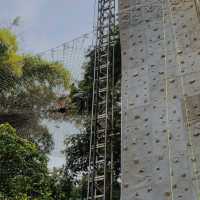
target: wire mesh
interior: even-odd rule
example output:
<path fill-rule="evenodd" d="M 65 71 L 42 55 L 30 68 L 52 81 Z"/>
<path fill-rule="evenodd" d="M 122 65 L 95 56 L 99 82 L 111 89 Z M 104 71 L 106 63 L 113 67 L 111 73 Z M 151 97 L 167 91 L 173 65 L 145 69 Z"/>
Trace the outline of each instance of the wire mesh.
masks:
<path fill-rule="evenodd" d="M 82 35 L 70 41 L 64 43 L 56 47 L 47 50 L 38 54 L 42 58 L 51 62 L 57 62 L 62 63 L 65 67 L 71 71 L 74 78 L 79 80 L 81 79 L 82 71 L 82 67 L 87 60 L 86 57 L 87 53 L 93 48 L 93 42 L 94 36 L 93 32 L 89 32 Z"/>

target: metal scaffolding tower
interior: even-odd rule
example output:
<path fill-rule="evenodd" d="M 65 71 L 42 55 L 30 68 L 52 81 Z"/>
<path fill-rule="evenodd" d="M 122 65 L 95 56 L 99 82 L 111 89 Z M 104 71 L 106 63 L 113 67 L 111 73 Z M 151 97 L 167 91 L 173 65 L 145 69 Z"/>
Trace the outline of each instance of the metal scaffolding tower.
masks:
<path fill-rule="evenodd" d="M 112 199 L 112 187 L 113 177 L 112 173 L 113 161 L 112 142 L 113 128 L 113 103 L 114 69 L 114 58 L 115 28 L 115 0 L 98 0 L 97 33 L 95 52 L 94 78 L 93 87 L 93 101 L 92 106 L 91 129 L 90 145 L 89 166 L 88 191 L 87 199 L 96 200 L 94 199 L 105 200 Z"/>

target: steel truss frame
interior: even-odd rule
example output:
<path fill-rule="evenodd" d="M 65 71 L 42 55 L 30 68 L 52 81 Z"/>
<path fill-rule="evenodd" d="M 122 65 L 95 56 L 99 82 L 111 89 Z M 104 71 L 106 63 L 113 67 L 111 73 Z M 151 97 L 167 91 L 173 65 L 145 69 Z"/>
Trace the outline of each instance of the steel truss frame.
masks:
<path fill-rule="evenodd" d="M 90 144 L 89 167 L 88 186 L 88 190 L 87 199 L 90 200 L 107 200 L 112 199 L 113 167 L 112 137 L 113 135 L 113 101 L 114 91 L 113 93 L 114 85 L 114 58 L 115 32 L 115 0 L 98 0 L 97 33 L 95 52 L 94 78 L 93 85 L 93 98 L 92 105 L 91 128 Z"/>

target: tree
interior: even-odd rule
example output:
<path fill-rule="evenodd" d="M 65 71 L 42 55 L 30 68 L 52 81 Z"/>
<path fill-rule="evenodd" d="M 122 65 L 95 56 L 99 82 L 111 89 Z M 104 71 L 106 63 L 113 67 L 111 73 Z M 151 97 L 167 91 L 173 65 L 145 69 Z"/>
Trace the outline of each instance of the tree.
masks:
<path fill-rule="evenodd" d="M 0 194 L 3 198 L 8 200 L 29 199 L 42 199 L 44 200 L 51 199 L 51 194 L 49 184 L 49 180 L 47 166 L 47 157 L 37 149 L 36 145 L 35 145 L 27 140 L 23 139 L 17 135 L 16 130 L 8 124 L 2 124 L 0 127 L 0 181 Z"/>
<path fill-rule="evenodd" d="M 12 81 L 8 82 L 5 81 L 5 78 L 9 79 L 7 80 L 12 80 L 12 77 L 19 77 L 22 73 L 22 67 L 21 63 L 22 61 L 22 57 L 16 53 L 18 49 L 17 41 L 15 36 L 10 30 L 6 29 L 0 29 L 0 68 L 1 80 L 4 82 L 1 82 L 1 90 L 7 89 L 11 87 L 13 83 Z"/>
<path fill-rule="evenodd" d="M 72 135 L 71 137 L 67 138 L 65 142 L 66 146 L 65 152 L 66 158 L 66 171 L 68 171 L 69 170 L 73 176 L 73 177 L 77 177 L 78 176 L 82 173 L 84 172 L 87 173 L 88 168 L 87 170 L 89 159 L 89 127 L 86 128 L 88 129 L 79 134 Z"/>
<path fill-rule="evenodd" d="M 67 200 L 71 197 L 74 186 L 71 176 L 68 174 L 67 173 L 67 177 L 63 169 L 54 169 L 50 176 L 50 185 L 52 194 L 52 198 L 55 200 Z"/>
<path fill-rule="evenodd" d="M 47 129 L 41 122 L 44 118 L 50 118 L 49 110 L 59 97 L 57 93 L 58 88 L 65 90 L 69 89 L 71 79 L 70 72 L 64 68 L 63 64 L 48 62 L 36 56 L 27 55 L 23 56 L 17 53 L 18 47 L 17 40 L 14 34 L 8 29 L 0 29 L 0 95 L 0 123 L 8 122 L 15 127 L 22 137 L 27 138 L 40 146 L 42 151 L 47 152 L 51 150 L 53 143 Z"/>
<path fill-rule="evenodd" d="M 84 76 L 82 80 L 76 85 L 72 85 L 71 90 L 70 97 L 72 101 L 73 115 L 74 120 L 80 122 L 79 118 L 81 117 L 81 134 L 77 135 L 73 135 L 66 140 L 66 148 L 65 152 L 67 163 L 66 161 L 65 171 L 70 171 L 75 178 L 81 175 L 83 172 L 86 177 L 88 172 L 89 154 L 89 148 L 90 126 L 90 122 L 92 99 L 93 72 L 94 63 L 95 59 L 95 50 L 93 49 L 88 53 L 87 58 L 88 62 L 84 66 Z M 120 40 L 118 39 L 115 45 L 114 52 L 115 67 L 114 82 L 114 98 L 115 110 L 114 117 L 115 115 L 114 126 L 114 133 L 119 133 L 121 128 L 120 98 L 121 94 L 121 57 Z M 121 150 L 120 143 L 121 143 L 119 134 L 113 139 L 114 163 L 114 195 L 113 199 L 119 199 L 120 193 L 120 187 L 118 181 L 117 181 L 120 175 L 121 166 L 120 165 L 121 160 L 120 155 Z M 110 54 L 113 55 L 113 50 Z"/>

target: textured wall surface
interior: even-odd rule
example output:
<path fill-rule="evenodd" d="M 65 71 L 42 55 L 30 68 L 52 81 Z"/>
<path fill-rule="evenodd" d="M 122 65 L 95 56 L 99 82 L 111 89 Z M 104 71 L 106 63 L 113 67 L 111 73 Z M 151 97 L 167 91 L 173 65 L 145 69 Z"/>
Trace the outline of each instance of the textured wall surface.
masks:
<path fill-rule="evenodd" d="M 122 183 L 122 200 L 200 200 L 200 27 L 195 6 L 194 0 L 119 0 L 120 25 L 122 52 L 122 77 Z"/>

